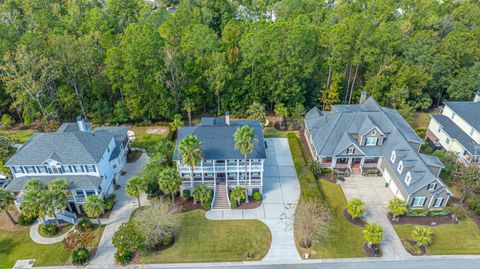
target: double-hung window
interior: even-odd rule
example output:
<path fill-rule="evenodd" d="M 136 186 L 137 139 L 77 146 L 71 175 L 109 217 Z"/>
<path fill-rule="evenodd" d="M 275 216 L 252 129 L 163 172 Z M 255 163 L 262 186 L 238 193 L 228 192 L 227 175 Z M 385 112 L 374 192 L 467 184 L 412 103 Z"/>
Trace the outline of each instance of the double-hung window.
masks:
<path fill-rule="evenodd" d="M 442 206 L 444 198 L 436 198 L 434 203 L 433 207 L 437 208 Z"/>
<path fill-rule="evenodd" d="M 425 204 L 426 198 L 427 197 L 414 197 L 412 201 L 411 207 L 412 206 L 416 207 L 423 206 Z"/>
<path fill-rule="evenodd" d="M 347 150 L 347 154 L 354 154 L 355 150 L 355 148 L 353 147 L 349 147 Z"/>
<path fill-rule="evenodd" d="M 366 146 L 373 146 L 377 145 L 377 142 L 378 138 L 376 137 L 368 137 L 366 141 Z"/>
<path fill-rule="evenodd" d="M 427 188 L 427 190 L 435 190 L 436 188 L 436 183 L 430 183 Z"/>

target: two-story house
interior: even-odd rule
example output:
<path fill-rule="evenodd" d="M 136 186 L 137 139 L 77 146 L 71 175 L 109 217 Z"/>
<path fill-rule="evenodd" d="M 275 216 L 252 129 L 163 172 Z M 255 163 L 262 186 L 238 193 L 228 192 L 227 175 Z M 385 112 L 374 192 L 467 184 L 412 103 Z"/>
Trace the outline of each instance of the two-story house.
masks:
<path fill-rule="evenodd" d="M 254 120 L 231 120 L 227 112 L 225 117 L 211 118 L 202 118 L 200 125 L 180 128 L 173 159 L 176 162 L 177 168 L 183 180 L 181 190 L 192 190 L 196 184 L 203 183 L 208 185 L 214 192 L 215 197 L 225 197 L 231 187 L 236 186 L 247 187 L 248 192 L 251 196 L 253 190 L 257 190 L 262 193 L 263 185 L 263 167 L 266 157 L 265 144 L 260 121 Z M 193 177 L 191 177 L 191 168 L 183 163 L 178 147 L 180 141 L 190 135 L 196 136 L 202 144 L 200 148 L 203 154 L 203 161 L 197 164 L 193 169 Z M 247 170 L 245 174 L 245 161 L 244 156 L 235 147 L 234 134 L 236 130 L 246 124 L 253 129 L 256 136 L 256 141 L 253 152 L 246 157 Z M 221 195 L 217 195 L 219 191 Z"/>
<path fill-rule="evenodd" d="M 431 120 L 426 134 L 426 138 L 440 146 L 447 151 L 456 153 L 460 161 L 468 165 L 472 163 L 480 163 L 480 92 L 477 92 L 473 102 L 445 102 L 441 114 L 437 114 L 431 115 Z"/>
<path fill-rule="evenodd" d="M 312 154 L 323 168 L 330 168 L 339 173 L 343 172 L 357 174 L 377 172 L 383 175 L 385 181 L 395 196 L 405 201 L 413 208 L 425 208 L 434 209 L 443 208 L 447 203 L 451 194 L 439 176 L 444 166 L 437 158 L 419 152 L 421 146 L 424 142 L 413 130 L 403 118 L 394 110 L 379 106 L 371 96 L 366 100 L 363 92 L 361 104 L 355 105 L 333 105 L 331 111 L 322 111 L 315 107 L 306 114 L 305 125 L 305 136 Z"/>
<path fill-rule="evenodd" d="M 102 198 L 114 191 L 116 182 L 126 162 L 126 156 L 130 148 L 130 143 L 127 135 L 128 127 L 102 127 L 92 131 L 90 125 L 85 122 L 82 117 L 78 117 L 77 123 L 64 123 L 56 132 L 34 134 L 16 153 L 5 165 L 11 170 L 13 178 L 5 188 L 16 195 L 16 203 L 17 207 L 21 206 L 24 187 L 27 182 L 32 179 L 38 179 L 45 184 L 60 178 L 65 179 L 69 184 L 71 194 L 68 198 L 68 210 L 73 213 L 78 213 L 82 211 L 82 204 L 89 195 L 98 195 Z"/>

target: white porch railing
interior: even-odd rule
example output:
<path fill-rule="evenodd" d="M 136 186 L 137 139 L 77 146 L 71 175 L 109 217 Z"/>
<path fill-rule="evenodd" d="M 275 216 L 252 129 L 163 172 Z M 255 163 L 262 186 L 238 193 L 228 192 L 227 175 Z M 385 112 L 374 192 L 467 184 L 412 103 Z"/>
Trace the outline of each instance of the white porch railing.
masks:
<path fill-rule="evenodd" d="M 56 212 L 55 214 L 58 220 L 61 220 L 68 223 L 74 224 L 77 222 L 78 218 L 75 213 L 70 212 L 65 210 L 61 211 L 63 212 Z M 46 218 L 45 216 L 45 221 L 49 222 L 51 221 L 55 221 L 55 217 L 53 216 L 47 216 Z M 39 218 L 39 223 L 42 224 L 44 223 L 42 218 Z"/>

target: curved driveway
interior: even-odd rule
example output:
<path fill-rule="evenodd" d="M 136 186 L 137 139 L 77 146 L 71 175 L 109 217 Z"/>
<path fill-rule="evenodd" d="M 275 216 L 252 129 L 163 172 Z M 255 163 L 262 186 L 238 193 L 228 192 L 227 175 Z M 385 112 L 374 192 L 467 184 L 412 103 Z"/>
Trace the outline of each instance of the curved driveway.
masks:
<path fill-rule="evenodd" d="M 265 223 L 269 228 L 272 234 L 272 242 L 269 251 L 262 261 L 286 262 L 291 261 L 299 261 L 300 257 L 296 248 L 293 233 L 293 217 L 300 194 L 300 185 L 297 177 L 287 139 L 283 138 L 267 138 L 267 159 L 265 163 L 263 195 L 263 202 L 261 206 L 255 209 L 212 210 L 206 213 L 206 218 L 213 220 L 252 219 L 256 219 Z"/>

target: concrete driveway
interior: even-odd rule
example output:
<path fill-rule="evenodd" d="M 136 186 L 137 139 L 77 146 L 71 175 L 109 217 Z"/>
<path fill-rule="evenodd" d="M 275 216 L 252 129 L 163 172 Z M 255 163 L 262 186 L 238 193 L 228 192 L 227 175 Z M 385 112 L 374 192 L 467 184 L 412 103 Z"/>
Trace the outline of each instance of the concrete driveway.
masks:
<path fill-rule="evenodd" d="M 381 225 L 384 231 L 383 241 L 381 245 L 384 257 L 404 257 L 409 255 L 404 248 L 402 243 L 388 219 L 386 215 L 388 211 L 388 202 L 395 197 L 394 196 L 390 189 L 385 186 L 385 180 L 381 177 L 368 177 L 356 175 L 346 177 L 346 181 L 341 185 L 347 200 L 358 198 L 365 202 L 366 212 L 364 216 L 367 222 Z"/>
<path fill-rule="evenodd" d="M 287 139 L 283 138 L 267 138 L 267 159 L 265 163 L 263 195 L 263 202 L 261 206 L 255 209 L 210 210 L 206 214 L 206 218 L 213 220 L 252 219 L 256 219 L 265 223 L 269 228 L 272 234 L 272 242 L 269 251 L 263 260 L 279 262 L 296 261 L 301 260 L 296 248 L 293 233 L 293 217 L 300 194 L 300 185 L 297 177 Z"/>

